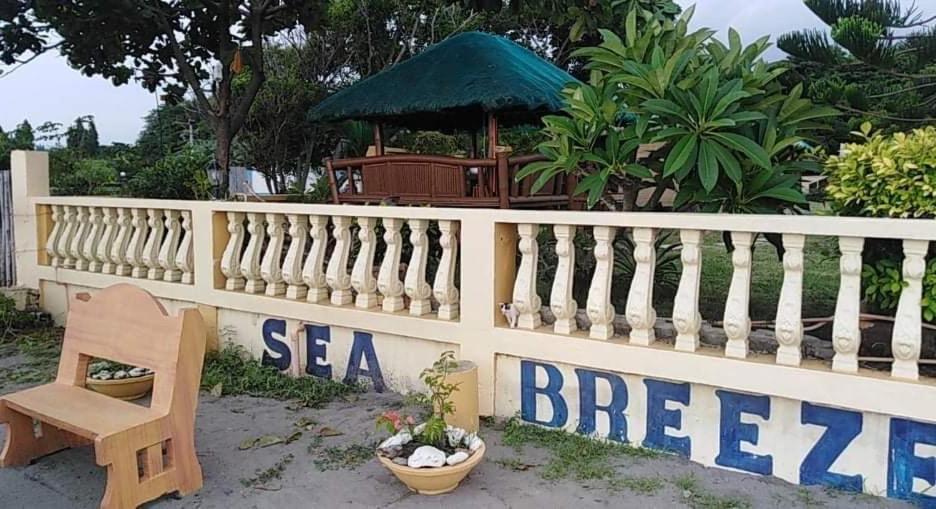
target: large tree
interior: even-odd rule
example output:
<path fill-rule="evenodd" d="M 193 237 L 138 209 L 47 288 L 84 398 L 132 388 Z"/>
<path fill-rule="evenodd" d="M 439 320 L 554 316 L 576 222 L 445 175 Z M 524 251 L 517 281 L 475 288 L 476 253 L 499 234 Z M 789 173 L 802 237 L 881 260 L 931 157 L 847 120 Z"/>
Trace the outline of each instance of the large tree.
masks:
<path fill-rule="evenodd" d="M 0 62 L 10 65 L 27 62 L 44 51 L 57 50 L 76 68 L 88 75 L 101 75 L 120 85 L 134 79 L 151 91 L 161 90 L 171 102 L 181 100 L 187 92 L 192 94 L 200 112 L 215 134 L 215 160 L 222 173 L 221 190 L 226 193 L 232 141 L 243 125 L 251 105 L 265 80 L 263 50 L 268 36 L 299 25 L 311 27 L 318 16 L 323 2 L 300 0 L 14 0 L 0 4 Z M 248 84 L 235 95 L 232 85 L 235 76 L 245 65 L 252 69 Z"/>
<path fill-rule="evenodd" d="M 797 71 L 810 86 L 810 92 L 815 98 L 828 101 L 853 114 L 859 124 L 863 117 L 877 118 L 879 125 L 902 128 L 923 123 L 932 123 L 936 117 L 936 16 L 927 16 L 919 11 L 914 2 L 904 3 L 894 0 L 805 0 L 805 5 L 829 27 L 829 35 L 823 30 L 803 30 L 785 34 L 779 38 L 778 46 L 791 56 Z"/>

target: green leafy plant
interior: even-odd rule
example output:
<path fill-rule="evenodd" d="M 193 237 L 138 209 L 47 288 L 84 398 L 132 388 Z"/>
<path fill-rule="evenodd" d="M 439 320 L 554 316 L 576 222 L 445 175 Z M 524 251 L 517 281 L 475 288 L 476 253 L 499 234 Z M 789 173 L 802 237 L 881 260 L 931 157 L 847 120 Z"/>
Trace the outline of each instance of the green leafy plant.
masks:
<path fill-rule="evenodd" d="M 866 301 L 874 306 L 878 311 L 889 312 L 896 309 L 902 290 L 907 284 L 902 275 L 900 263 L 892 259 L 886 258 L 879 260 L 873 264 L 865 264 L 862 274 L 863 293 Z M 936 259 L 931 259 L 927 264 L 923 279 L 923 298 L 921 302 L 923 318 L 926 322 L 933 322 L 936 317 Z"/>
<path fill-rule="evenodd" d="M 778 212 L 806 204 L 798 184 L 801 172 L 817 169 L 807 161 L 801 161 L 802 143 L 821 125 L 820 120 L 838 114 L 834 109 L 816 106 L 802 95 L 802 86 L 785 93 L 778 79 L 787 68 L 762 61 L 761 56 L 769 46 L 765 37 L 745 47 L 736 31 L 730 29 L 728 46 L 712 38 L 714 31 L 704 28 L 690 32 L 688 27 L 694 10 L 690 8 L 676 22 L 648 20 L 639 31 L 637 19 L 650 19 L 645 11 L 634 9 L 628 15 L 623 36 L 602 29 L 603 43 L 575 52 L 586 59 L 591 75 L 588 83 L 572 85 L 565 90 L 566 116 L 544 117 L 546 139 L 538 148 L 549 160 L 529 165 L 518 172 L 517 179 L 537 175 L 533 188 L 538 189 L 558 174 L 573 173 L 580 178 L 575 194 L 586 194 L 589 208 L 599 203 L 613 210 L 658 209 L 664 190 L 678 190 L 675 208 L 693 205 L 710 212 Z M 639 207 L 637 199 L 640 189 L 654 188 L 651 199 Z"/>
<path fill-rule="evenodd" d="M 206 169 L 212 157 L 208 146 L 192 146 L 173 154 L 168 155 L 151 166 L 141 170 L 128 181 L 127 190 L 131 196 L 138 197 L 166 199 L 184 199 L 207 198 L 207 188 L 210 188 L 210 182 L 207 177 Z"/>
<path fill-rule="evenodd" d="M 828 177 L 827 194 L 832 210 L 838 214 L 878 217 L 936 217 L 936 127 L 930 126 L 914 130 L 909 133 L 897 133 L 887 136 L 871 132 L 871 123 L 864 123 L 860 132 L 854 133 L 862 139 L 862 143 L 847 144 L 842 147 L 841 154 L 829 157 L 825 164 L 825 172 Z"/>

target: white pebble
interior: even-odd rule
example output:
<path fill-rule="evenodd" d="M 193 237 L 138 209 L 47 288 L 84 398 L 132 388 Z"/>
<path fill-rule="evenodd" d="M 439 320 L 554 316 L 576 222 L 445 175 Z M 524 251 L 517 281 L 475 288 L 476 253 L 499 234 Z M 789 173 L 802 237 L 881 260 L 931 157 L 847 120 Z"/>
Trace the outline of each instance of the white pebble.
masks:
<path fill-rule="evenodd" d="M 444 452 L 432 446 L 421 446 L 412 453 L 408 459 L 407 465 L 412 468 L 435 467 L 442 467 L 446 462 L 446 456 Z"/>
<path fill-rule="evenodd" d="M 446 460 L 446 464 L 450 466 L 456 465 L 463 462 L 468 459 L 469 455 L 464 452 L 456 452 L 448 457 Z"/>

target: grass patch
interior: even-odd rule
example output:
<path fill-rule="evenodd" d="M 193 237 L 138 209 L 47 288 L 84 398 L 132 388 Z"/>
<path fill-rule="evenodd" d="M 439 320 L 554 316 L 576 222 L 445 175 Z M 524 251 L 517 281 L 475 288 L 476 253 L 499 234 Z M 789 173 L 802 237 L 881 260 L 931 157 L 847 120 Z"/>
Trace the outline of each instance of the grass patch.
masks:
<path fill-rule="evenodd" d="M 570 478 L 577 480 L 612 480 L 616 475 L 612 460 L 623 457 L 642 458 L 655 458 L 661 454 L 651 450 L 617 443 L 596 440 L 588 437 L 559 430 L 550 430 L 526 424 L 515 418 L 508 421 L 505 428 L 503 443 L 519 450 L 524 446 L 529 445 L 545 448 L 552 454 L 550 460 L 540 471 L 540 475 L 547 480 L 556 480 Z"/>
<path fill-rule="evenodd" d="M 662 479 L 655 477 L 624 477 L 609 480 L 609 489 L 616 490 L 626 489 L 634 493 L 644 495 L 653 495 L 660 491 L 664 487 L 665 483 Z"/>
<path fill-rule="evenodd" d="M 371 444 L 358 443 L 343 447 L 333 446 L 318 450 L 317 457 L 313 463 L 319 471 L 340 470 L 344 469 L 353 470 L 368 462 L 375 456 L 375 445 Z"/>
<path fill-rule="evenodd" d="M 730 496 L 720 496 L 707 491 L 699 485 L 697 478 L 694 475 L 691 474 L 677 478 L 673 484 L 679 489 L 684 500 L 692 509 L 747 509 L 751 507 L 750 501 L 745 498 Z"/>
<path fill-rule="evenodd" d="M 264 365 L 252 359 L 242 347 L 229 345 L 217 352 L 212 352 L 207 355 L 203 371 L 202 388 L 221 395 L 244 395 L 294 401 L 309 407 L 318 407 L 333 400 L 359 391 L 358 387 L 308 376 L 292 377 L 282 373 L 273 367 Z"/>
<path fill-rule="evenodd" d="M 13 367 L 0 369 L 0 386 L 8 384 L 35 384 L 48 382 L 55 378 L 62 346 L 63 328 L 55 327 L 48 315 L 34 312 L 23 312 L 15 310 L 12 300 L 0 295 L 0 358 L 22 355 L 22 362 Z"/>
<path fill-rule="evenodd" d="M 804 254 L 803 305 L 811 318 L 833 315 L 839 283 L 838 253 L 835 239 L 824 237 L 807 237 Z M 722 320 L 733 269 L 731 255 L 727 251 L 719 233 L 709 233 L 704 238 L 702 246 L 702 270 L 699 294 L 706 297 L 699 302 L 701 316 L 709 320 Z M 753 255 L 750 314 L 753 320 L 771 319 L 775 317 L 783 275 L 783 267 L 775 248 L 761 236 L 754 245 Z"/>
<path fill-rule="evenodd" d="M 246 479 L 239 479 L 242 485 L 249 488 L 265 488 L 271 481 L 281 479 L 284 472 L 288 464 L 292 462 L 294 457 L 291 453 L 282 458 L 270 468 L 263 470 L 257 469 L 254 477 Z"/>

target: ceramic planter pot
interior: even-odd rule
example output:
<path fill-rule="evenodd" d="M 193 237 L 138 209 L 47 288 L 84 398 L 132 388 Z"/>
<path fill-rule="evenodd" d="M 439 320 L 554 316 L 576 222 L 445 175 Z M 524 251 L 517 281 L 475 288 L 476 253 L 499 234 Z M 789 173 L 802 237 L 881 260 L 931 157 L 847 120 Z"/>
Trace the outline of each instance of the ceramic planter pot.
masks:
<path fill-rule="evenodd" d="M 142 376 L 122 379 L 100 380 L 90 378 L 86 378 L 86 387 L 94 391 L 113 397 L 124 400 L 134 400 L 139 399 L 145 396 L 152 390 L 155 374 L 151 373 Z"/>
<path fill-rule="evenodd" d="M 411 490 L 423 495 L 438 495 L 448 493 L 456 489 L 459 484 L 475 466 L 479 464 L 485 453 L 486 448 L 483 443 L 466 461 L 453 466 L 447 466 L 432 468 L 413 468 L 403 465 L 398 465 L 391 460 L 378 454 L 378 460 Z"/>

